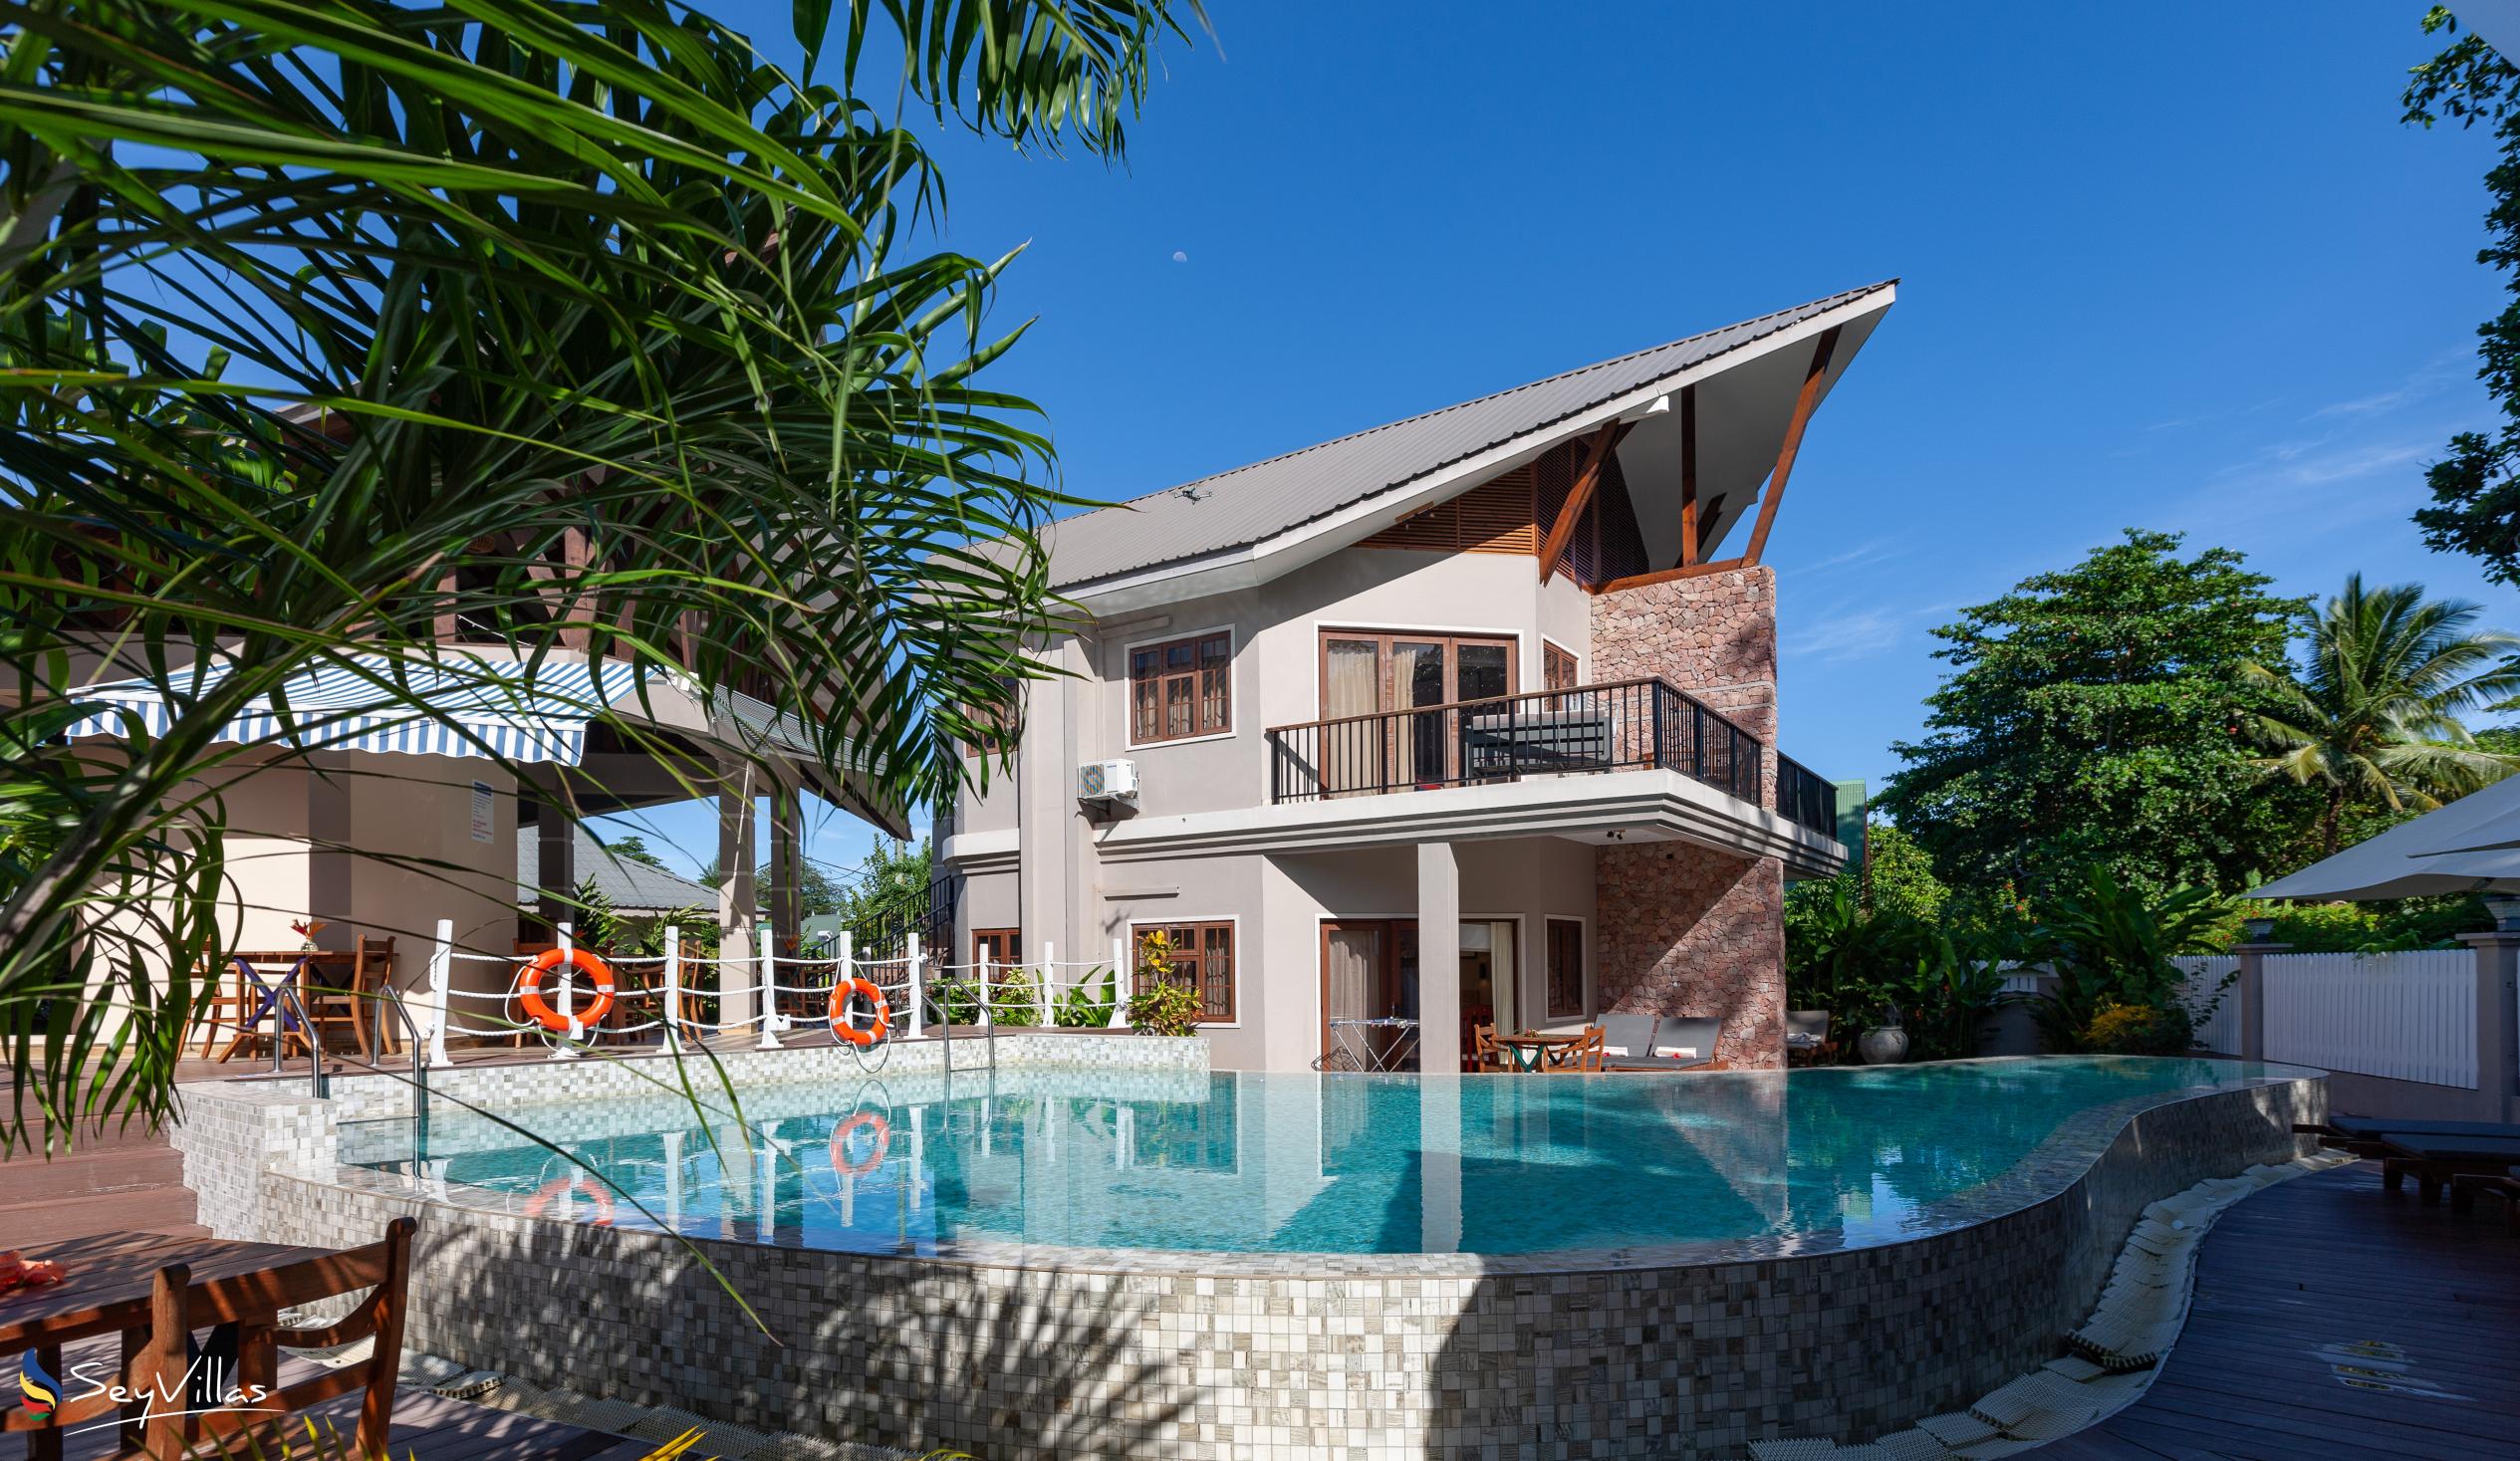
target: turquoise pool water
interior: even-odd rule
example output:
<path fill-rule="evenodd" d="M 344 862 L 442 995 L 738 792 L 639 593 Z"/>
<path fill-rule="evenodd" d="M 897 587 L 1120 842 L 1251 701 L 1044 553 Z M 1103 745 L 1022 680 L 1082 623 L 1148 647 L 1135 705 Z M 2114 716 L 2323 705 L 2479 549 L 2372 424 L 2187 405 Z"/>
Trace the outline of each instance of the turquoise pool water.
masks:
<path fill-rule="evenodd" d="M 593 1166 L 609 1191 L 553 1152 L 488 1123 L 441 1115 L 415 1174 L 403 1122 L 345 1130 L 345 1160 L 438 1184 L 464 1202 L 625 1226 L 843 1251 L 919 1253 L 973 1244 L 1240 1253 L 1538 1253 L 1768 1238 L 1793 1246 L 1862 1246 L 1974 1219 L 1972 1193 L 2021 1191 L 2006 1175 L 2072 1180 L 2118 1130 L 2124 1112 L 2168 1095 L 2256 1084 L 2289 1069 L 2181 1059 L 2076 1058 L 1755 1075 L 1585 1078 L 1123 1073 L 1042 1069 L 764 1088 L 704 1124 L 679 1098 L 550 1103 L 502 1112 Z"/>

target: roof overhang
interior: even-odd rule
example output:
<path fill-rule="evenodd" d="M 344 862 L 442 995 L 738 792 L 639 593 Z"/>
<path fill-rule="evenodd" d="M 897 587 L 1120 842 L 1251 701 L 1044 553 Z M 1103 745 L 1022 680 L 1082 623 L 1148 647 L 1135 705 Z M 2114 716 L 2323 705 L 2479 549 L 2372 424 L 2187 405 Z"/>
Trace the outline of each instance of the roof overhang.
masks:
<path fill-rule="evenodd" d="M 1774 460 L 1815 343 L 1832 328 L 1842 331 L 1822 390 L 1834 385 L 1897 295 L 1893 283 L 1693 366 L 1686 367 L 1413 480 L 1246 546 L 1063 587 L 1059 591 L 1097 618 L 1259 586 L 1355 544 L 1399 521 L 1615 421 L 1638 422 L 1620 452 L 1635 495 L 1663 499 L 1660 490 L 1638 493 L 1638 481 L 1671 482 L 1667 510 L 1638 508 L 1649 551 L 1677 558 L 1677 410 L 1654 407 L 1686 386 L 1699 386 L 1699 500 L 1726 497 L 1710 546 L 1750 507 Z"/>

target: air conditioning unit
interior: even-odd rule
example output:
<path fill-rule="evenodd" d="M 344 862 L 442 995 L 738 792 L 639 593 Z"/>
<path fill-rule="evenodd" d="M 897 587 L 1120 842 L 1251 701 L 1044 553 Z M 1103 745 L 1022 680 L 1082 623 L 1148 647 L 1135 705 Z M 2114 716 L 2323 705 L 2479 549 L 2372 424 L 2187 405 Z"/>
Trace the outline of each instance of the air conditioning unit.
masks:
<path fill-rule="evenodd" d="M 1139 794 L 1134 761 L 1120 759 L 1083 764 L 1078 771 L 1078 796 L 1081 801 L 1135 803 Z"/>

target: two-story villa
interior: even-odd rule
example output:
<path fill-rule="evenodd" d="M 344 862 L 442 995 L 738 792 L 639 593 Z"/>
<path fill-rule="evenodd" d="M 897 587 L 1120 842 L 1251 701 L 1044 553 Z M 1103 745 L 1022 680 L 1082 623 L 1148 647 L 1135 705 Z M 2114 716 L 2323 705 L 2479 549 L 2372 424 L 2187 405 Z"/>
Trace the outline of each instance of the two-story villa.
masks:
<path fill-rule="evenodd" d="M 1553 376 L 1059 522 L 1046 533 L 1053 582 L 1085 617 L 1037 652 L 1065 675 L 1032 683 L 1010 775 L 964 797 L 939 829 L 942 858 L 961 876 L 959 957 L 1026 958 L 1169 932 L 1175 975 L 1199 991 L 1215 1064 L 1222 1068 L 1301 1070 L 1336 1048 L 1387 1050 L 1414 1020 L 1422 1069 L 1456 1068 L 1466 1024 L 1571 1027 L 1609 1010 L 1721 1017 L 1720 1056 L 1736 1068 L 1783 1064 L 1782 883 L 1843 866 L 1832 788 L 1778 752 L 1774 571 L 1760 562 L 1808 422 L 1895 298 L 1887 282 Z"/>

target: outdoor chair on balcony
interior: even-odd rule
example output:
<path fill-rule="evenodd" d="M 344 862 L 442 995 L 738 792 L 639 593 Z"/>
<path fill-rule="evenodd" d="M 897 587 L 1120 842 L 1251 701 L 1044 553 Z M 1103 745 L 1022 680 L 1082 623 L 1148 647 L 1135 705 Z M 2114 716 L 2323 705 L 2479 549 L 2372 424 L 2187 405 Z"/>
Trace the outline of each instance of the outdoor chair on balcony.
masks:
<path fill-rule="evenodd" d="M 1606 1038 L 1606 1070 L 1628 1072 L 1670 1072 L 1718 1069 L 1714 1054 L 1721 1027 L 1720 1019 L 1661 1017 L 1631 1015 L 1604 1015 L 1602 1023 Z"/>
<path fill-rule="evenodd" d="M 1504 1055 L 1496 1040 L 1496 1026 L 1492 1023 L 1474 1023 L 1470 1029 L 1470 1038 L 1466 1044 L 1468 1068 L 1473 1073 L 1501 1073 L 1507 1070 Z"/>

